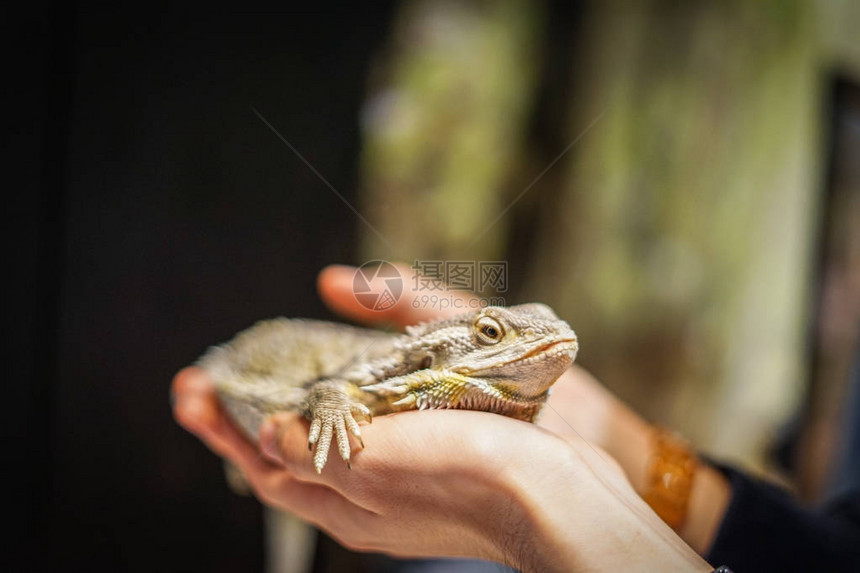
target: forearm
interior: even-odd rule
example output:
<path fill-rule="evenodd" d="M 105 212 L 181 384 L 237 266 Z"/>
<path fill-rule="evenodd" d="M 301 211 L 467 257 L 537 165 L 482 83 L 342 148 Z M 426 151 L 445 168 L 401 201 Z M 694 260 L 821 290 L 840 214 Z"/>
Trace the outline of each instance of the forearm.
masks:
<path fill-rule="evenodd" d="M 510 525 L 504 524 L 490 533 L 505 561 L 525 571 L 656 571 L 711 571 L 711 567 L 658 518 L 635 493 L 612 465 L 583 442 L 578 445 L 558 440 L 558 444 L 548 446 L 551 451 L 542 452 L 527 463 L 514 465 L 498 477 L 500 495 L 513 500 Z"/>

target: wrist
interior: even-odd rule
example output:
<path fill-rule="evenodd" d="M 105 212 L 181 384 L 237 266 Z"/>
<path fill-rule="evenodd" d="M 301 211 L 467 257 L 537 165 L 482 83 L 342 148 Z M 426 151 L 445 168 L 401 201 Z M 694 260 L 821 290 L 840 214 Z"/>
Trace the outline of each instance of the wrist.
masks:
<path fill-rule="evenodd" d="M 694 449 L 686 440 L 673 432 L 653 425 L 647 431 L 650 436 L 648 447 L 643 449 L 647 454 L 645 487 L 637 487 L 637 491 L 662 519 L 671 527 L 694 549 L 702 555 L 708 551 L 722 520 L 730 494 L 728 483 L 718 471 L 700 461 Z"/>
<path fill-rule="evenodd" d="M 719 471 L 705 464 L 700 464 L 690 495 L 687 519 L 678 532 L 684 540 L 700 554 L 704 554 L 709 551 L 721 524 L 731 497 L 731 489 L 727 480 Z"/>

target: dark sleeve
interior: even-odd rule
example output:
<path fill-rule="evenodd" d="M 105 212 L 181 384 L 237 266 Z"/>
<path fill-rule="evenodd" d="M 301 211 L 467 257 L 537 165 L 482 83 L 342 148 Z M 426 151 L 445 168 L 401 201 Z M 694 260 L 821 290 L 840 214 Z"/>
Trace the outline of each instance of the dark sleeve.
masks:
<path fill-rule="evenodd" d="M 747 573 L 772 571 L 808 573 L 814 571 L 860 573 L 860 490 L 855 490 L 820 511 L 812 511 L 803 507 L 785 491 L 778 487 L 752 478 L 730 467 L 715 465 L 730 482 L 732 493 L 727 510 L 707 559 L 712 565 L 728 565 L 735 573 Z"/>

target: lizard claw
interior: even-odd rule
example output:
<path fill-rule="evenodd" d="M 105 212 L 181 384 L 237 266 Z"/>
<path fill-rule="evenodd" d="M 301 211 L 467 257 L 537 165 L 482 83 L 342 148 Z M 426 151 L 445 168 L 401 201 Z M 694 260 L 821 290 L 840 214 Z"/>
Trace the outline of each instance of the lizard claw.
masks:
<path fill-rule="evenodd" d="M 310 452 L 313 448 L 314 444 L 318 441 L 322 427 L 322 424 L 320 418 L 314 418 L 311 424 L 309 432 L 308 441 L 308 448 Z"/>
<path fill-rule="evenodd" d="M 354 417 L 355 413 L 354 412 L 349 415 L 345 415 L 344 419 L 346 426 L 349 431 L 359 442 L 363 450 L 364 446 L 363 440 L 361 436 L 360 428 Z"/>
<path fill-rule="evenodd" d="M 326 464 L 333 437 L 335 438 L 340 456 L 351 470 L 350 461 L 351 450 L 348 433 L 354 435 L 363 449 L 364 445 L 356 418 L 370 419 L 371 415 L 370 410 L 364 405 L 360 403 L 345 403 L 343 404 L 321 404 L 314 407 L 310 413 L 312 418 L 308 439 L 309 449 L 313 451 L 313 464 L 317 473 L 321 473 Z"/>
<path fill-rule="evenodd" d="M 392 403 L 392 406 L 400 408 L 404 408 L 408 409 L 413 407 L 417 404 L 418 400 L 417 394 L 413 393 L 408 393 L 406 396 Z"/>
<path fill-rule="evenodd" d="M 370 409 L 366 406 L 360 402 L 356 402 L 351 405 L 350 411 L 353 418 L 359 417 L 365 419 L 368 423 L 372 423 L 372 413 Z"/>
<path fill-rule="evenodd" d="M 363 391 L 372 393 L 383 397 L 403 395 L 412 389 L 412 385 L 407 382 L 403 382 L 401 378 L 397 378 L 362 387 Z M 397 380 L 397 382 L 392 382 L 392 380 Z"/>
<path fill-rule="evenodd" d="M 327 460 L 329 450 L 332 438 L 333 430 L 333 424 L 332 420 L 326 417 L 320 424 L 321 429 L 318 440 L 316 443 L 316 450 L 313 456 L 313 463 L 317 473 L 320 474 Z M 315 418 L 314 421 L 315 422 L 320 418 Z"/>

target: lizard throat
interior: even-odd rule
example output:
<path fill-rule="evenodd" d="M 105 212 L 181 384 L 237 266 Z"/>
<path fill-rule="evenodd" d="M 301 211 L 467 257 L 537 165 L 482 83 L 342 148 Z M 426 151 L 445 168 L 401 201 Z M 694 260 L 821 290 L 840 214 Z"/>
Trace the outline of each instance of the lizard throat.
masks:
<path fill-rule="evenodd" d="M 431 396 L 422 396 L 418 401 L 417 408 L 421 410 L 428 409 L 457 409 L 474 410 L 490 412 L 526 421 L 533 422 L 542 408 L 548 396 L 548 391 L 536 397 L 520 397 L 508 392 L 503 392 L 494 388 L 489 391 L 483 388 L 477 389 L 473 392 L 469 392 L 455 403 L 435 399 Z"/>

